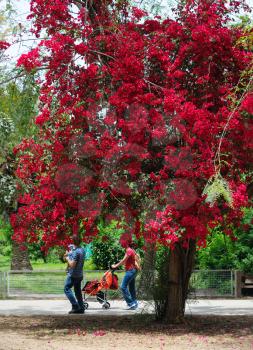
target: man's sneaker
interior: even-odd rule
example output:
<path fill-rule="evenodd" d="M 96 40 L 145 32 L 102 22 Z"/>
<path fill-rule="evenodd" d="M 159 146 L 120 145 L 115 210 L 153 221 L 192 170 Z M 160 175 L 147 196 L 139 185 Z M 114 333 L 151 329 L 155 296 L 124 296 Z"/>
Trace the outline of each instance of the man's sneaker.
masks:
<path fill-rule="evenodd" d="M 133 308 L 134 306 L 136 310 L 138 307 L 138 302 L 136 300 L 132 305 Z"/>
<path fill-rule="evenodd" d="M 76 309 L 78 310 L 73 310 L 72 314 L 84 314 L 85 310 L 83 309 Z"/>
<path fill-rule="evenodd" d="M 69 314 L 73 314 L 84 313 L 84 309 L 80 309 L 79 307 L 72 307 L 72 308 L 69 312 Z"/>
<path fill-rule="evenodd" d="M 138 307 L 137 306 L 135 303 L 130 305 L 127 307 L 127 310 L 134 310 Z"/>

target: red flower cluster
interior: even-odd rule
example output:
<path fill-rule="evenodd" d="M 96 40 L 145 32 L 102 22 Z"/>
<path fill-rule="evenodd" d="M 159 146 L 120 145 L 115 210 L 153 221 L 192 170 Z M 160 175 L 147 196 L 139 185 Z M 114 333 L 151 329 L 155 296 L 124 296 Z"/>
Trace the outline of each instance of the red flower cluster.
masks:
<path fill-rule="evenodd" d="M 0 41 L 0 50 L 6 50 L 10 45 L 8 42 L 4 41 Z"/>
<path fill-rule="evenodd" d="M 17 66 L 22 66 L 29 72 L 35 68 L 36 68 L 42 65 L 41 64 L 39 57 L 39 48 L 36 48 L 26 54 L 24 54 L 19 58 L 17 62 Z"/>
<path fill-rule="evenodd" d="M 253 93 L 251 92 L 250 94 L 249 92 L 243 101 L 241 105 L 242 110 L 246 111 L 249 114 L 253 115 Z"/>
<path fill-rule="evenodd" d="M 252 160 L 252 154 L 245 149 L 251 144 L 252 119 L 245 117 L 245 112 L 252 113 L 252 93 L 244 100 L 241 110 L 234 114 L 221 145 L 222 162 L 221 173 L 234 188 L 234 208 L 230 207 L 221 200 L 212 207 L 207 204 L 202 194 L 206 182 L 216 171 L 214 161 L 222 132 L 231 114 L 228 94 L 238 82 L 241 74 L 252 59 L 252 54 L 235 45 L 241 34 L 240 29 L 228 26 L 228 13 L 238 9 L 239 2 L 234 1 L 229 9 L 223 0 L 204 1 L 190 0 L 180 3 L 174 19 L 149 19 L 142 10 L 130 7 L 126 1 L 115 2 L 98 0 L 87 7 L 70 0 L 55 1 L 50 4 L 43 0 L 31 0 L 31 16 L 34 22 L 34 30 L 38 35 L 41 30 L 49 36 L 39 44 L 38 48 L 21 57 L 17 63 L 30 70 L 42 64 L 48 68 L 41 90 L 41 111 L 35 122 L 40 126 L 40 133 L 36 140 L 25 140 L 18 148 L 20 162 L 17 173 L 29 190 L 30 195 L 19 199 L 25 204 L 12 218 L 16 240 L 33 239 L 40 235 L 47 247 L 68 241 L 75 223 L 79 222 L 88 241 L 97 233 L 97 218 L 102 216 L 107 220 L 115 219 L 127 221 L 131 234 L 171 246 L 179 241 L 187 245 L 189 239 L 194 239 L 203 245 L 208 233 L 207 226 L 219 222 L 227 224 L 239 217 L 240 206 L 245 204 L 246 187 L 241 184 L 239 174 L 246 170 Z"/>

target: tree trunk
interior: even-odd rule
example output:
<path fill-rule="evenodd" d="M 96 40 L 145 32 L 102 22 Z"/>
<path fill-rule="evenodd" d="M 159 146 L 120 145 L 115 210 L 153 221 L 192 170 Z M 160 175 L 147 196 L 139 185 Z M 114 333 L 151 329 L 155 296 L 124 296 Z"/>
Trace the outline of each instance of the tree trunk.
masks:
<path fill-rule="evenodd" d="M 180 244 L 177 244 L 174 249 L 170 251 L 169 257 L 167 265 L 168 273 L 168 279 L 167 284 L 165 283 L 167 289 L 166 298 L 164 305 L 164 311 L 162 315 L 163 320 L 167 323 L 178 323 L 183 321 L 185 310 L 185 305 L 188 293 L 189 282 L 193 267 L 196 248 L 195 241 L 191 240 L 187 249 L 183 248 Z"/>
<path fill-rule="evenodd" d="M 164 319 L 168 322 L 172 322 L 175 323 L 179 322 L 183 319 L 184 313 L 183 289 L 184 287 L 182 281 L 183 270 L 183 266 L 179 247 L 177 245 L 175 249 L 171 250 L 169 259 L 168 272 L 168 279 L 169 277 L 168 285 L 167 302 L 166 302 Z"/>
<path fill-rule="evenodd" d="M 28 251 L 26 247 L 26 246 L 16 243 L 18 242 L 13 241 L 12 244 L 12 255 L 11 266 L 11 270 L 32 270 L 32 266 L 30 262 Z"/>

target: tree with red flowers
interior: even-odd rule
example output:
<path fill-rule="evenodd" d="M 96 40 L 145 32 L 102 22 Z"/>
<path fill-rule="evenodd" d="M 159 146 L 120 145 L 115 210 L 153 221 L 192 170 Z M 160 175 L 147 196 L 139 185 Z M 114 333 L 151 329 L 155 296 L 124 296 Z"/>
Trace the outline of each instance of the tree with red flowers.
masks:
<path fill-rule="evenodd" d="M 235 88 L 240 82 L 242 73 L 252 67 L 252 53 L 236 43 L 243 34 L 239 28 L 229 28 L 230 13 L 239 9 L 239 1 L 209 0 L 196 0 L 180 1 L 174 19 L 149 18 L 148 14 L 139 8 L 131 7 L 128 1 L 98 0 L 59 0 L 52 2 L 41 0 L 31 0 L 31 15 L 35 35 L 39 36 L 42 30 L 47 35 L 34 50 L 20 57 L 18 64 L 30 72 L 42 66 L 46 69 L 40 95 L 40 112 L 35 121 L 40 128 L 39 137 L 24 140 L 15 150 L 20 158 L 17 174 L 27 190 L 18 200 L 22 205 L 17 214 L 12 216 L 12 224 L 15 231 L 14 240 L 34 242 L 41 237 L 47 250 L 51 245 L 66 244 L 78 229 L 82 230 L 84 240 L 89 241 L 96 235 L 98 217 L 109 223 L 113 218 L 122 223 L 126 233 L 121 239 L 127 239 L 131 236 L 143 237 L 146 242 L 171 247 L 166 267 L 168 274 L 163 316 L 168 321 L 175 321 L 183 317 L 196 246 L 204 246 L 210 228 L 218 223 L 227 229 L 227 234 L 231 234 L 231 227 L 240 223 L 241 207 L 247 203 L 246 183 L 250 179 L 241 176 L 247 170 L 252 158 L 251 146 L 252 120 L 252 83 L 247 84 L 247 91 L 240 95 Z M 234 105 L 229 98 L 232 92 L 241 103 Z"/>

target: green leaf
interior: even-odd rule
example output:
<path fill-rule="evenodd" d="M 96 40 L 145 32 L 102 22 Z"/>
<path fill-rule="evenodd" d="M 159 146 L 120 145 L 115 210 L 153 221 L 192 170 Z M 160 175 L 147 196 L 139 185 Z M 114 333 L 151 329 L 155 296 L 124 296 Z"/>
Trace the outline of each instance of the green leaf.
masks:
<path fill-rule="evenodd" d="M 213 206 L 215 202 L 222 198 L 232 207 L 233 202 L 232 195 L 228 182 L 218 173 L 214 177 L 209 180 L 203 191 L 202 195 L 206 195 L 206 197 L 205 201 L 211 205 L 212 206 Z"/>

